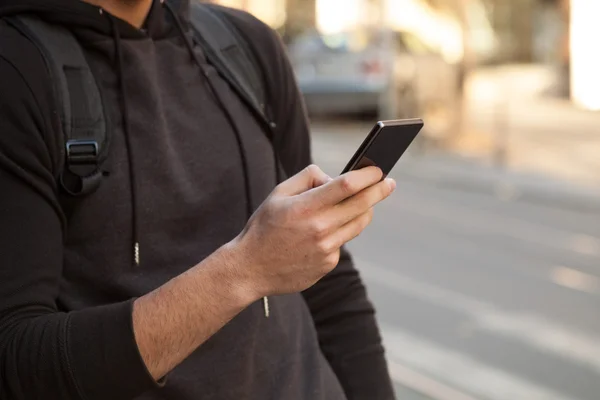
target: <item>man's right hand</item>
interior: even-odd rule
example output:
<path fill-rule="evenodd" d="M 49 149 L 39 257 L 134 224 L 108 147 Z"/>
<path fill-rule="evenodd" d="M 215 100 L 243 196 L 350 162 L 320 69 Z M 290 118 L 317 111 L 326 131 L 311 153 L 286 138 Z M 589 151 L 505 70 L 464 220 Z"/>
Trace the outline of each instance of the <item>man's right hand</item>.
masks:
<path fill-rule="evenodd" d="M 145 365 L 155 379 L 161 378 L 251 303 L 267 295 L 300 292 L 314 284 L 337 265 L 341 246 L 359 234 L 372 219 L 372 207 L 391 193 L 395 185 L 392 179 L 381 181 L 382 173 L 378 168 L 371 167 L 349 173 L 332 180 L 317 167 L 311 166 L 280 184 L 257 210 L 238 237 L 192 268 L 153 291 L 135 300 L 133 310 L 133 324 L 136 342 Z"/>
<path fill-rule="evenodd" d="M 382 171 L 374 166 L 344 174 L 332 180 L 316 166 L 312 165 L 278 185 L 251 218 L 242 233 L 230 245 L 243 259 L 243 271 L 238 271 L 257 297 L 298 292 L 307 289 L 337 266 L 341 246 L 359 235 L 371 221 L 374 205 L 388 197 L 395 188 L 395 182 L 391 179 L 382 180 Z"/>

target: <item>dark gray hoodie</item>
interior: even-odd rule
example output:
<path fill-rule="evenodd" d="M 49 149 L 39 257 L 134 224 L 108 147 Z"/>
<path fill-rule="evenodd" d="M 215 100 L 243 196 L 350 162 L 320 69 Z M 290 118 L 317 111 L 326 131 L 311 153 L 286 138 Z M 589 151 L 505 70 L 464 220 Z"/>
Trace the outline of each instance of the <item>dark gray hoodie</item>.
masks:
<path fill-rule="evenodd" d="M 169 374 L 161 385 L 154 382 L 143 364 L 134 339 L 131 319 L 132 301 L 177 276 L 235 237 L 245 225 L 249 213 L 258 206 L 276 184 L 274 147 L 286 171 L 293 173 L 310 163 L 310 147 L 307 122 L 293 76 L 278 37 L 262 23 L 241 11 L 227 10 L 229 18 L 251 42 L 265 73 L 268 99 L 277 128 L 273 146 L 250 112 L 206 61 L 199 47 L 193 49 L 208 74 L 204 76 L 185 44 L 184 35 L 191 35 L 187 21 L 188 1 L 171 1 L 173 13 L 156 0 L 144 28 L 139 30 L 92 5 L 75 0 L 0 0 L 0 17 L 25 13 L 68 27 L 80 43 L 106 99 L 106 114 L 113 130 L 102 184 L 96 192 L 83 198 L 69 198 L 56 183 L 62 163 L 57 109 L 47 71 L 37 49 L 11 26 L 0 19 L 0 400 L 60 399 L 113 400 L 120 399 L 220 400 L 267 399 L 304 400 L 389 399 L 393 397 L 372 307 L 356 270 L 345 252 L 337 269 L 305 293 L 272 298 L 270 319 L 265 318 L 261 303 L 252 304 Z M 209 87 L 215 88 L 233 118 L 229 119 Z M 133 263 L 133 243 L 139 243 L 140 264 Z"/>

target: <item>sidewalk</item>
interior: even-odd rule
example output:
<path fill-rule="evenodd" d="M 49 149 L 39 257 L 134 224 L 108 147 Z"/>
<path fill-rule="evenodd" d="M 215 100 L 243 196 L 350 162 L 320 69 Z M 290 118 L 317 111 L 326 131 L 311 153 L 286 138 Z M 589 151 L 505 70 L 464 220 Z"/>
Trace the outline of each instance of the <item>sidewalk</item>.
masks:
<path fill-rule="evenodd" d="M 509 201 L 529 201 L 557 207 L 566 208 L 595 213 L 600 213 L 600 187 L 596 185 L 583 184 L 566 180 L 549 173 L 525 171 L 517 168 L 501 169 L 490 165 L 488 160 L 472 156 L 468 156 L 444 149 L 434 150 L 428 149 L 424 152 L 417 146 L 412 146 L 394 170 L 392 175 L 399 179 L 404 179 L 449 188 L 484 193 Z M 313 139 L 313 156 L 328 173 L 335 174 L 340 171 L 362 141 L 371 127 L 371 121 L 313 121 L 312 127 Z"/>
<path fill-rule="evenodd" d="M 402 160 L 402 167 L 395 170 L 395 175 L 399 178 L 428 183 L 440 187 L 445 187 L 455 190 L 464 190 L 488 194 L 506 201 L 524 201 L 596 214 L 600 213 L 600 187 L 578 184 L 546 174 L 514 170 L 504 170 L 482 164 L 479 160 L 466 158 L 458 155 L 439 152 L 422 155 L 412 151 L 409 155 Z"/>
<path fill-rule="evenodd" d="M 470 158 L 477 159 L 485 165 L 493 165 L 499 158 L 504 160 L 503 166 L 511 173 L 539 174 L 594 189 L 600 188 L 600 114 L 577 109 L 566 100 L 549 97 L 544 93 L 554 80 L 553 71 L 545 67 L 515 65 L 477 71 L 468 81 L 467 96 L 462 133 L 449 149 L 453 153 Z"/>

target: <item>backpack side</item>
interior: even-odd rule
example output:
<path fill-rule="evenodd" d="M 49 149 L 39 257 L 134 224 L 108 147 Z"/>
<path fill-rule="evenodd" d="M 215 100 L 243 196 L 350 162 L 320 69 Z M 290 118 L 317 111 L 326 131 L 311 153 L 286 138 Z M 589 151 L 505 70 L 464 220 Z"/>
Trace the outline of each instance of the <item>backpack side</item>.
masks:
<path fill-rule="evenodd" d="M 105 114 L 101 93 L 80 45 L 71 33 L 65 28 L 50 24 L 31 16 L 21 15 L 3 18 L 36 46 L 43 58 L 53 84 L 53 92 L 61 123 L 61 159 L 65 161 L 59 175 L 60 184 L 67 193 L 73 196 L 81 196 L 94 192 L 99 186 L 103 176 L 101 167 L 106 158 L 110 142 L 110 129 Z"/>

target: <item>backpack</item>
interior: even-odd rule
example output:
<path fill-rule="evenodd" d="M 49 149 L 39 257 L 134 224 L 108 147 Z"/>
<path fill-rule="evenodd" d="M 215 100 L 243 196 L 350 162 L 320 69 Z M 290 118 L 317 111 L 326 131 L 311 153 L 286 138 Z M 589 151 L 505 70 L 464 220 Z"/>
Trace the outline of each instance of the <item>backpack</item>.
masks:
<path fill-rule="evenodd" d="M 78 42 L 68 30 L 60 26 L 53 25 L 36 18 L 27 16 L 7 17 L 8 22 L 34 43 L 44 58 L 51 79 L 60 118 L 64 143 L 61 147 L 64 164 L 59 176 L 60 185 L 71 196 L 82 196 L 93 192 L 100 186 L 103 177 L 102 164 L 106 160 L 110 142 L 111 128 L 105 117 L 102 95 Z M 203 50 L 209 62 L 230 85 L 256 118 L 272 142 L 275 125 L 268 116 L 267 95 L 261 68 L 249 44 L 218 7 L 191 1 L 190 10 L 190 19 L 196 40 Z"/>

